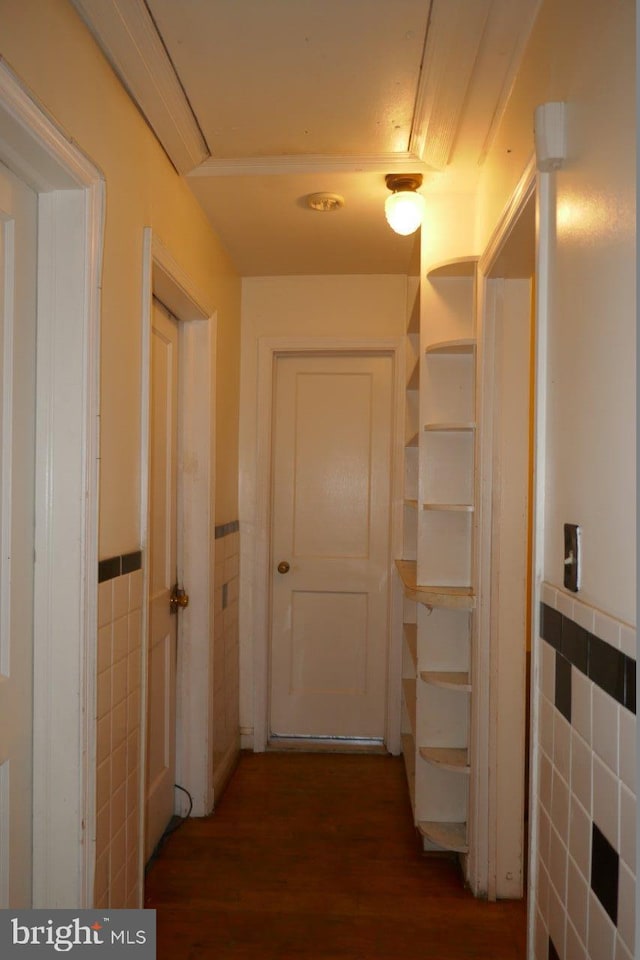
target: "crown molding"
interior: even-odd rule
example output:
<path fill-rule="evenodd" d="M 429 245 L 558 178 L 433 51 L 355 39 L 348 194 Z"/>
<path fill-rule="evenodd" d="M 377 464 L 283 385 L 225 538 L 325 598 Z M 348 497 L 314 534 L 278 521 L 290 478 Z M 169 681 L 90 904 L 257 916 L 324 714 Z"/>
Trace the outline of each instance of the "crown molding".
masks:
<path fill-rule="evenodd" d="M 210 158 L 204 161 L 196 168 L 190 171 L 189 177 L 258 176 L 281 175 L 296 175 L 330 173 L 382 173 L 425 172 L 427 168 L 422 160 L 412 152 L 402 152 L 362 156 L 300 155 L 222 159 Z"/>
<path fill-rule="evenodd" d="M 208 149 L 189 103 L 144 0 L 71 0 L 129 93 L 150 125 L 167 154 L 179 173 L 185 174 L 209 156 Z"/>
<path fill-rule="evenodd" d="M 423 160 L 426 165 L 436 170 L 442 170 L 449 162 L 459 126 L 470 80 L 482 41 L 491 6 L 491 0 L 476 0 L 471 4 L 462 0 L 433 0 L 427 33 L 410 142 L 410 151 Z M 457 51 L 454 58 L 450 52 Z"/>

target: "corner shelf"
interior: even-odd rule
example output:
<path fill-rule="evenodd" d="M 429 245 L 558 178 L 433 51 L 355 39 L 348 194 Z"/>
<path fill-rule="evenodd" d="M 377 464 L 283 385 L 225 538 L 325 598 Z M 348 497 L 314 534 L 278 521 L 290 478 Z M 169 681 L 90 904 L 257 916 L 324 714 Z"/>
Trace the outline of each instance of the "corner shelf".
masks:
<path fill-rule="evenodd" d="M 474 512 L 474 505 L 470 504 L 435 503 L 423 503 L 423 509 L 426 510 L 456 512 L 463 512 L 470 513 Z"/>
<path fill-rule="evenodd" d="M 418 821 L 418 830 L 426 839 L 449 851 L 461 853 L 468 853 L 469 849 L 467 838 L 466 823 L 427 821 Z"/>
<path fill-rule="evenodd" d="M 419 441 L 419 434 L 415 432 L 405 443 L 405 448 L 417 448 Z"/>
<path fill-rule="evenodd" d="M 467 422 L 461 423 L 429 423 L 425 424 L 424 431 L 429 432 L 473 432 L 476 428 L 476 424 L 473 422 Z"/>
<path fill-rule="evenodd" d="M 476 348 L 476 339 L 461 339 L 435 342 L 427 346 L 425 350 L 426 355 L 473 355 Z"/>
<path fill-rule="evenodd" d="M 471 588 L 455 586 L 418 586 L 416 582 L 416 561 L 396 560 L 396 566 L 402 582 L 404 593 L 407 598 L 431 607 L 441 607 L 459 610 L 470 610 L 475 608 L 475 597 Z"/>
<path fill-rule="evenodd" d="M 469 673 L 462 671 L 422 671 L 419 678 L 424 682 L 431 685 L 460 692 L 471 692 L 471 687 Z"/>
<path fill-rule="evenodd" d="M 432 764 L 442 769 L 461 774 L 466 775 L 470 774 L 470 768 L 467 748 L 431 747 L 420 747 L 419 752 L 420 756 L 427 762 Z"/>

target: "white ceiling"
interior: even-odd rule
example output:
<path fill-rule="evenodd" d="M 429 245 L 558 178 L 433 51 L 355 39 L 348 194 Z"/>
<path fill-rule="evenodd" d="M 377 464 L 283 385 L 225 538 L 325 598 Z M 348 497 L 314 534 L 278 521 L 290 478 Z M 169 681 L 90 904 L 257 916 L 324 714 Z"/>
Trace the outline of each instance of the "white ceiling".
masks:
<path fill-rule="evenodd" d="M 458 174 L 471 190 L 503 109 L 540 0 L 174 0 L 73 0 L 176 166 L 188 182 L 242 275 L 406 272 L 413 240 L 396 236 L 384 221 L 385 172 L 423 172 L 425 197 Z M 304 197 L 318 190 L 341 194 L 346 202 L 341 210 L 322 214 L 307 208 Z"/>

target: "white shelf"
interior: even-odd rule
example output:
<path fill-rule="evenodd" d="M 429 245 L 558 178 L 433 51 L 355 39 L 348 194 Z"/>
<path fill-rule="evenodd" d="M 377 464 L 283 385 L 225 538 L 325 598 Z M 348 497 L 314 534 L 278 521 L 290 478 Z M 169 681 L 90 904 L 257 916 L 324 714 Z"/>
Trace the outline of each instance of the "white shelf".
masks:
<path fill-rule="evenodd" d="M 457 258 L 432 266 L 427 273 L 428 279 L 451 278 L 466 278 L 471 279 L 475 276 L 475 271 L 478 261 L 478 257 L 464 257 Z"/>
<path fill-rule="evenodd" d="M 404 593 L 407 598 L 431 607 L 444 607 L 450 609 L 470 610 L 475 608 L 475 597 L 471 587 L 449 586 L 418 586 L 416 582 L 416 562 L 407 560 L 396 560 L 396 565 L 403 584 Z"/>
<path fill-rule="evenodd" d="M 416 509 L 417 509 L 418 505 L 418 503 L 417 499 L 410 499 L 408 498 L 404 500 L 404 505 L 411 508 Z"/>
<path fill-rule="evenodd" d="M 425 503 L 422 508 L 425 510 L 459 512 L 471 513 L 474 512 L 474 506 L 470 504 L 432 503 Z"/>
<path fill-rule="evenodd" d="M 426 761 L 442 769 L 457 773 L 469 775 L 470 769 L 467 748 L 427 747 L 421 747 L 419 751 L 421 757 Z"/>
<path fill-rule="evenodd" d="M 424 682 L 439 687 L 461 692 L 471 692 L 471 687 L 469 673 L 462 671 L 422 671 L 419 678 Z"/>
<path fill-rule="evenodd" d="M 476 348 L 476 339 L 459 339 L 457 340 L 452 340 L 435 342 L 427 346 L 425 352 L 428 355 L 473 355 Z"/>
<path fill-rule="evenodd" d="M 410 437 L 405 443 L 405 448 L 411 448 L 418 447 L 419 438 L 419 434 L 416 433 Z"/>
<path fill-rule="evenodd" d="M 426 423 L 423 429 L 428 432 L 473 432 L 476 428 L 476 424 L 472 422 L 456 423 Z"/>
<path fill-rule="evenodd" d="M 427 839 L 441 847 L 452 852 L 467 853 L 469 849 L 467 839 L 466 823 L 427 821 L 420 821 L 417 826 L 421 834 Z"/>

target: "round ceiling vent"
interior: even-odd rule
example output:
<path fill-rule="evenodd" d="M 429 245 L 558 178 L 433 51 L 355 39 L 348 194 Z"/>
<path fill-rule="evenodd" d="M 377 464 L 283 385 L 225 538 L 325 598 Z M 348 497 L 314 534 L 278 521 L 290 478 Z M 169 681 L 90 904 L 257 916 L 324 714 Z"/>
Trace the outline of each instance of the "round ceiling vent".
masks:
<path fill-rule="evenodd" d="M 338 194 L 325 192 L 318 192 L 307 196 L 306 201 L 309 208 L 321 212 L 329 212 L 340 209 L 344 206 L 344 198 Z"/>

